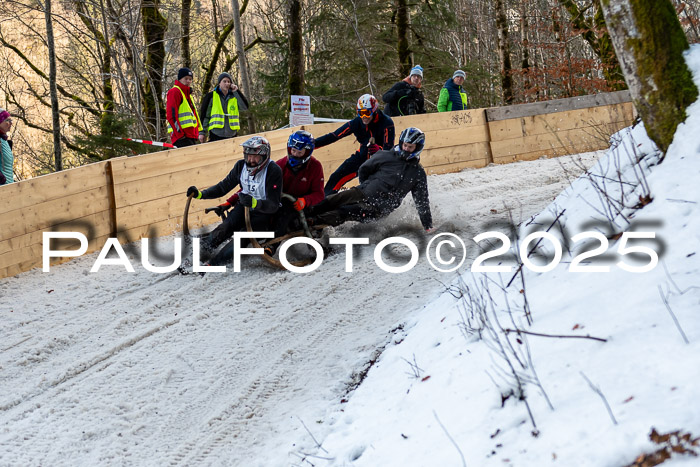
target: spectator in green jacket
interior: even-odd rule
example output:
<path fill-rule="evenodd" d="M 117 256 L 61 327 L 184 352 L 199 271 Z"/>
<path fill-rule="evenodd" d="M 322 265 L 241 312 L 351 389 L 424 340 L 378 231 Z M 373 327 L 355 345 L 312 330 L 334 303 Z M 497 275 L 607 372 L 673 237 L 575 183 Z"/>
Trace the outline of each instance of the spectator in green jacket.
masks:
<path fill-rule="evenodd" d="M 204 96 L 201 102 L 199 113 L 202 119 L 202 128 L 199 133 L 199 141 L 204 143 L 207 132 L 209 133 L 209 141 L 214 141 L 236 137 L 240 128 L 240 110 L 248 110 L 248 102 L 238 87 L 234 83 L 230 73 L 222 72 L 218 78 L 216 87 Z"/>
<path fill-rule="evenodd" d="M 467 96 L 462 86 L 466 76 L 464 71 L 460 70 L 456 70 L 453 75 L 453 77 L 447 80 L 440 92 L 437 108 L 439 112 L 453 111 L 458 110 L 464 110 L 468 108 L 467 101 Z"/>

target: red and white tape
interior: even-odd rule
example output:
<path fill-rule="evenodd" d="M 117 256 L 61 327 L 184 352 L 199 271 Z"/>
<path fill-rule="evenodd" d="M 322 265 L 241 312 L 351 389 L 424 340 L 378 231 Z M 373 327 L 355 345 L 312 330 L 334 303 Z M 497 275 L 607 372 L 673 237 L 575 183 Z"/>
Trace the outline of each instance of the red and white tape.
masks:
<path fill-rule="evenodd" d="M 154 141 L 128 138 L 116 137 L 114 138 L 117 139 L 129 141 L 157 146 L 176 149 L 178 147 L 168 143 L 158 142 Z"/>

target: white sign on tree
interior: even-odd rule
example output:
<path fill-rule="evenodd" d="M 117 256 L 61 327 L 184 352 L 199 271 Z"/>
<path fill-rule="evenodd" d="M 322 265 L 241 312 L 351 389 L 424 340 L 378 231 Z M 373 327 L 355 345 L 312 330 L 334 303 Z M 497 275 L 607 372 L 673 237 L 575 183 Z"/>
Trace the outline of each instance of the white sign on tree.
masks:
<path fill-rule="evenodd" d="M 310 96 L 291 95 L 290 126 L 297 126 L 307 124 L 314 124 L 314 117 L 310 110 Z"/>

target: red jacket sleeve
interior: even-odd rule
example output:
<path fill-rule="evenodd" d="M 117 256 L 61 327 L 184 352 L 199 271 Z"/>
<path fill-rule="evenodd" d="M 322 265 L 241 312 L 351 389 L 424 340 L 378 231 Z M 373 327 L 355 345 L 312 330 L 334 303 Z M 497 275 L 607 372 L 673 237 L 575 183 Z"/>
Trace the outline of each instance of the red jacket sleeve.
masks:
<path fill-rule="evenodd" d="M 322 164 L 316 159 L 312 158 L 309 162 L 309 175 L 312 184 L 310 194 L 303 196 L 308 205 L 313 206 L 325 199 L 324 186 L 325 182 Z"/>
<path fill-rule="evenodd" d="M 239 190 L 232 195 L 232 196 L 227 199 L 227 202 L 231 205 L 235 205 L 238 201 L 239 197 L 239 193 L 243 190 Z"/>

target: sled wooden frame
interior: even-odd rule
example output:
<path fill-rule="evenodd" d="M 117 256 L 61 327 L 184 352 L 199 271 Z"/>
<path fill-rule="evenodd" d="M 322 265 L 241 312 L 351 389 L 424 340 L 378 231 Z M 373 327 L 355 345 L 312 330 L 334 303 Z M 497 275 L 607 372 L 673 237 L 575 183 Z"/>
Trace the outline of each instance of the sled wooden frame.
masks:
<path fill-rule="evenodd" d="M 309 228 L 304 215 L 303 211 L 299 211 L 300 220 L 304 229 L 289 233 L 269 240 L 260 244 L 255 238 L 251 238 L 251 242 L 255 248 L 261 248 L 280 243 L 291 238 L 302 236 L 306 236 L 312 239 L 311 230 L 317 231 L 325 229 L 326 225 L 320 225 Z M 191 237 L 188 221 L 190 205 L 194 195 L 190 195 L 187 200 L 183 215 L 183 235 L 186 237 Z M 286 267 L 278 260 L 267 254 L 263 254 L 263 259 L 273 266 L 286 270 Z M 253 232 L 250 220 L 250 208 L 245 206 L 245 218 L 246 228 L 248 232 Z M 314 260 L 309 259 L 292 262 L 289 263 L 293 266 L 302 267 L 311 264 Z M 295 202 L 297 200 L 290 195 L 283 193 L 283 197 Z"/>

